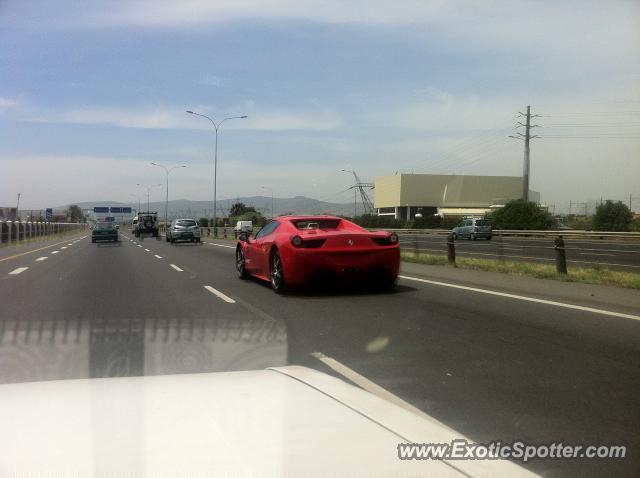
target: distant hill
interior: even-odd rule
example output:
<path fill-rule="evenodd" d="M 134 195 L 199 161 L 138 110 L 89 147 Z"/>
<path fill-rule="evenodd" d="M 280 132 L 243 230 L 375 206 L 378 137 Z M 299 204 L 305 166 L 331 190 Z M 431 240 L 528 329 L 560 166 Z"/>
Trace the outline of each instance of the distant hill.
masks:
<path fill-rule="evenodd" d="M 330 203 L 302 196 L 298 196 L 291 198 L 274 198 L 274 214 L 278 215 L 287 213 L 302 214 L 333 214 L 349 216 L 353 215 L 353 203 Z M 196 201 L 180 199 L 169 201 L 169 216 L 199 217 L 212 215 L 212 201 Z M 221 199 L 217 200 L 218 216 L 226 215 L 234 202 L 241 202 L 248 206 L 252 206 L 267 216 L 271 216 L 271 197 L 257 196 L 243 197 L 231 199 Z M 125 206 L 137 209 L 137 201 L 130 202 L 110 201 L 87 201 L 76 203 L 81 209 L 90 209 L 107 206 L 120 207 Z M 164 214 L 165 203 L 156 201 L 149 204 L 149 209 Z M 140 204 L 142 210 L 147 210 L 146 200 Z M 358 214 L 362 214 L 362 205 L 358 203 Z M 54 209 L 61 210 L 66 208 L 70 205 L 63 205 Z"/>

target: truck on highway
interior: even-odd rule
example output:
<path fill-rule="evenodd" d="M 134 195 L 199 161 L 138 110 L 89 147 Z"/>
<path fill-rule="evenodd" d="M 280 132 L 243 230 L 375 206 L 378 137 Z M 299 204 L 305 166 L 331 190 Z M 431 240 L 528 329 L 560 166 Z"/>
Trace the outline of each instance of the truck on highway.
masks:
<path fill-rule="evenodd" d="M 157 215 L 157 212 L 140 212 L 134 217 L 133 224 L 133 235 L 139 238 L 149 235 L 159 239 L 159 227 Z"/>

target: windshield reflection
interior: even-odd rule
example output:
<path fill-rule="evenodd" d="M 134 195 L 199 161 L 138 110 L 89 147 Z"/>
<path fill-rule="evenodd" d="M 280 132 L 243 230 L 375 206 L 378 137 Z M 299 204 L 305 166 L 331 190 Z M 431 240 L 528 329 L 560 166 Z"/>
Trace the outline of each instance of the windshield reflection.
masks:
<path fill-rule="evenodd" d="M 0 320 L 0 383 L 8 383 L 49 380 L 135 376 L 170 374 L 256 370 L 288 364 L 288 340 L 286 327 L 283 321 L 275 319 L 236 318 L 232 319 L 125 319 L 92 320 L 84 319 L 54 320 Z"/>

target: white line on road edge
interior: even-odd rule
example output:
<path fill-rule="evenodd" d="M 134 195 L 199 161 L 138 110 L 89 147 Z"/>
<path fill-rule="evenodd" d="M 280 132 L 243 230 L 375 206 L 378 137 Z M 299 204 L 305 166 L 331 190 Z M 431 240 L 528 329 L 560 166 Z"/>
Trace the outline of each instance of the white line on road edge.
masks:
<path fill-rule="evenodd" d="M 148 252 L 150 252 L 150 250 L 145 248 L 144 250 Z"/>
<path fill-rule="evenodd" d="M 21 268 L 17 268 L 9 273 L 9 274 L 14 275 L 20 274 L 21 273 L 28 269 L 28 267 L 19 267 Z"/>
<path fill-rule="evenodd" d="M 223 293 L 214 288 L 210 286 L 204 286 L 204 288 L 223 300 L 228 303 L 235 303 L 235 300 L 232 299 Z"/>
<path fill-rule="evenodd" d="M 42 261 L 48 259 L 48 256 L 42 256 L 44 257 L 40 257 L 35 260 L 37 261 Z"/>
<path fill-rule="evenodd" d="M 159 259 L 162 259 L 162 257 L 156 254 L 156 255 L 153 256 L 157 258 Z"/>
<path fill-rule="evenodd" d="M 56 254 L 60 251 L 57 250 L 56 251 L 52 251 L 51 254 Z"/>
<path fill-rule="evenodd" d="M 183 270 L 177 266 L 173 264 L 170 264 L 171 267 L 177 271 L 182 272 Z"/>
<path fill-rule="evenodd" d="M 326 365 L 363 389 L 377 396 L 395 404 L 424 418 L 441 423 L 417 408 L 380 386 L 338 361 L 319 352 L 314 352 L 310 355 L 323 362 Z M 441 424 L 446 428 L 450 429 L 447 425 Z"/>
<path fill-rule="evenodd" d="M 232 246 L 228 245 L 214 243 L 206 242 L 207 245 L 222 247 L 227 248 L 235 249 L 236 246 Z"/>
<path fill-rule="evenodd" d="M 640 320 L 640 316 L 615 312 L 606 310 L 547 300 L 495 291 L 442 282 L 400 275 L 398 277 L 402 279 L 416 281 L 434 285 L 449 287 L 481 293 L 509 298 L 531 302 L 578 310 L 616 317 L 631 319 L 636 320 Z"/>

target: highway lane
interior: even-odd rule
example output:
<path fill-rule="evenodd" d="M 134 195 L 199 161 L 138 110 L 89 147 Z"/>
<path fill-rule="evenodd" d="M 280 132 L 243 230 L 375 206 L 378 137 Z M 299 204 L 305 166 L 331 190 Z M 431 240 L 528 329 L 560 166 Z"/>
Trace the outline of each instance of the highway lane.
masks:
<path fill-rule="evenodd" d="M 567 250 L 567 259 L 570 266 L 581 267 L 593 267 L 602 266 L 614 270 L 633 272 L 640 272 L 640 241 L 619 240 L 573 239 L 565 236 L 565 246 Z M 503 258 L 507 260 L 553 264 L 555 260 L 555 252 L 552 239 L 507 237 L 496 236 L 490 241 L 483 240 L 471 241 L 464 239 L 460 239 L 455 242 L 457 254 L 462 257 L 497 259 Z M 401 235 L 401 246 L 408 251 L 418 251 L 428 253 L 446 254 L 446 237 L 434 235 L 415 236 Z"/>
<path fill-rule="evenodd" d="M 605 469 L 615 476 L 635 476 L 639 468 L 636 424 L 640 422 L 640 368 L 640 322 L 409 281 L 402 281 L 396 293 L 389 294 L 333 288 L 303 290 L 287 296 L 276 296 L 265 283 L 237 280 L 233 267 L 233 245 L 221 241 L 216 245 L 172 245 L 151 239 L 137 241 L 125 234 L 122 246 L 93 245 L 86 239 L 15 276 L 3 269 L 0 283 L 3 301 L 0 317 L 6 325 L 0 355 L 9 358 L 17 352 L 6 348 L 17 325 L 23 335 L 26 324 L 42 318 L 93 327 L 111 349 L 126 330 L 127 346 L 114 349 L 126 358 L 124 364 L 106 358 L 105 344 L 89 346 L 90 375 L 182 372 L 196 367 L 204 371 L 274 364 L 280 361 L 331 371 L 312 354 L 316 352 L 332 357 L 428 414 L 478 441 L 521 439 L 537 442 L 562 441 L 629 444 L 632 457 L 624 462 L 533 462 L 529 466 L 547 476 L 600 476 Z M 213 348 L 224 352 L 189 353 L 200 342 L 177 340 L 178 334 L 189 337 L 212 324 L 217 333 Z M 150 340 L 159 327 L 159 336 L 169 337 L 162 360 L 157 358 L 158 344 Z M 280 337 L 280 341 L 251 343 L 254 335 Z M 230 303 L 203 287 L 208 285 L 234 302 Z M 236 336 L 238 341 L 219 343 L 220 336 Z M 180 353 L 166 348 L 173 343 L 181 344 Z M 159 361 L 175 366 L 151 366 Z M 27 263 L 11 261 L 16 268 Z M 45 378 L 56 378 L 54 370 Z M 251 332 L 265 329 L 266 335 Z"/>

